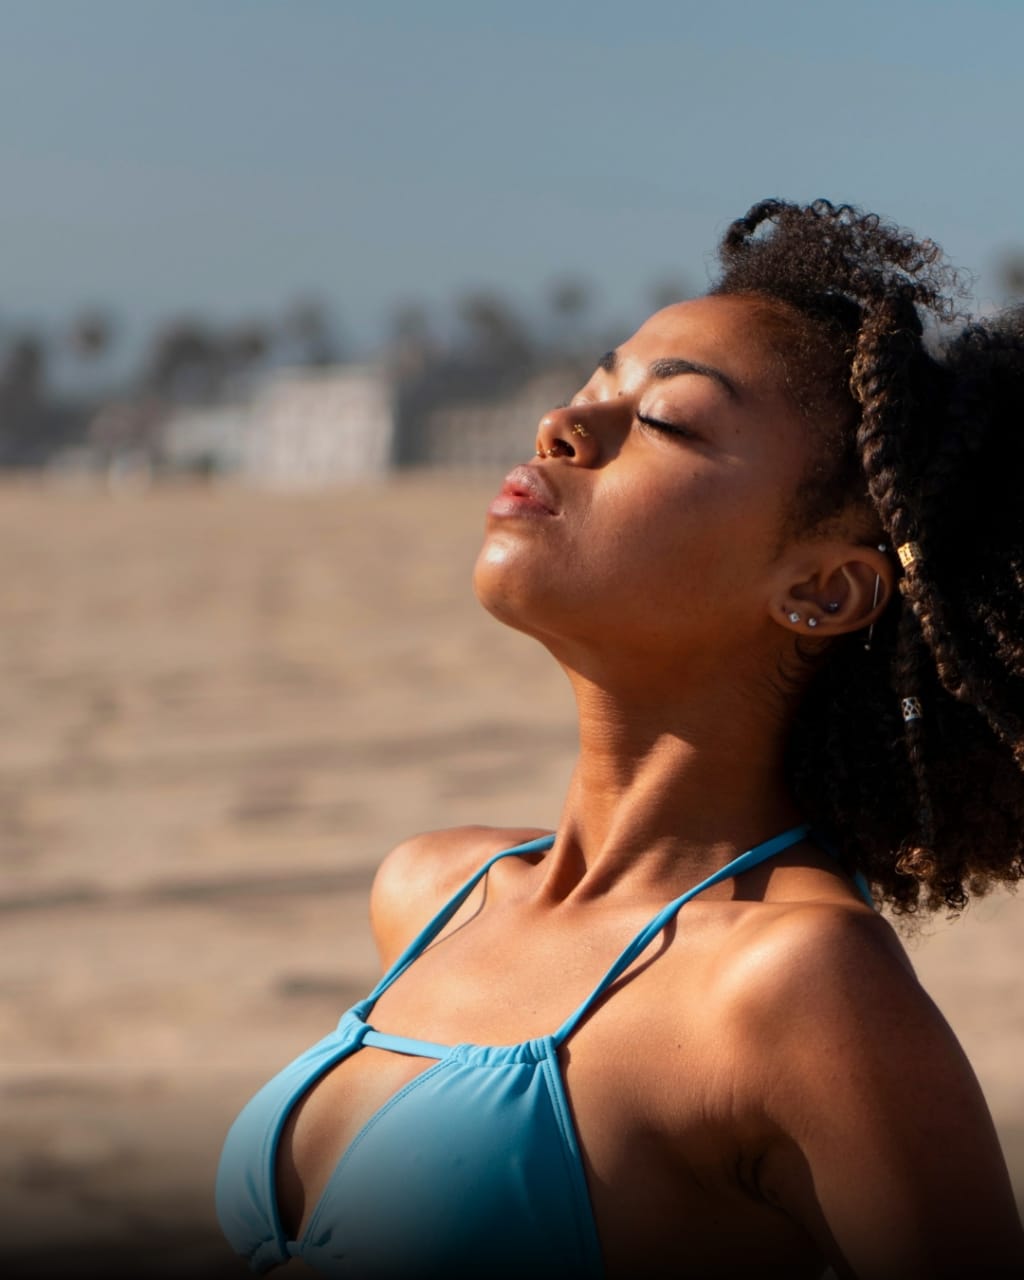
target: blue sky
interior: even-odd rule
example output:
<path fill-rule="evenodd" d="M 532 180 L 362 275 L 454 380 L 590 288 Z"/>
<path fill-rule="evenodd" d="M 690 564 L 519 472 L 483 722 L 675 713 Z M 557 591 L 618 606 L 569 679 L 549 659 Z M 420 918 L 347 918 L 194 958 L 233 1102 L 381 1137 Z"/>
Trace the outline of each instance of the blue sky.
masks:
<path fill-rule="evenodd" d="M 979 298 L 993 295 L 998 252 L 1024 240 L 1024 168 L 1019 159 L 1024 118 L 1024 5 L 1021 0 L 710 3 L 439 0 L 3 0 L 0 11 L 0 328 L 23 318 L 51 325 L 85 303 L 103 304 L 140 332 L 162 315 L 199 311 L 226 320 L 279 311 L 293 296 L 312 292 L 327 299 L 358 346 L 377 342 L 393 303 L 412 298 L 440 308 L 460 289 L 500 288 L 526 307 L 538 307 L 551 277 L 578 273 L 595 282 L 603 315 L 627 325 L 639 320 L 652 283 L 671 273 L 703 285 L 715 241 L 728 221 L 761 196 L 851 198 L 940 241 L 959 264 L 976 270 Z"/>

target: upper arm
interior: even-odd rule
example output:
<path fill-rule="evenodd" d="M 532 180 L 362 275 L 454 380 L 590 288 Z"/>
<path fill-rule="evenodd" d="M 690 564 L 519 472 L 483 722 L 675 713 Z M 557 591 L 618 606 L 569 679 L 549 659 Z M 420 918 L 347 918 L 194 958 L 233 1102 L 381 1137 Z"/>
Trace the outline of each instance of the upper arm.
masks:
<path fill-rule="evenodd" d="M 370 897 L 370 921 L 382 965 L 387 967 L 440 908 L 488 857 L 499 851 L 548 833 L 539 829 L 500 829 L 481 826 L 467 826 L 415 835 L 396 846 L 384 859 L 375 876 Z"/>
<path fill-rule="evenodd" d="M 765 1194 L 815 1235 L 838 1274 L 865 1280 L 917 1280 L 1019 1273 L 1024 1265 L 1024 1241 L 998 1139 L 977 1080 L 951 1029 L 917 982 L 884 922 L 849 910 L 813 912 L 762 958 L 757 983 L 763 987 L 757 1030 L 766 1067 L 761 1083 L 768 1114 L 778 1135 L 763 1154 L 760 1182 Z"/>

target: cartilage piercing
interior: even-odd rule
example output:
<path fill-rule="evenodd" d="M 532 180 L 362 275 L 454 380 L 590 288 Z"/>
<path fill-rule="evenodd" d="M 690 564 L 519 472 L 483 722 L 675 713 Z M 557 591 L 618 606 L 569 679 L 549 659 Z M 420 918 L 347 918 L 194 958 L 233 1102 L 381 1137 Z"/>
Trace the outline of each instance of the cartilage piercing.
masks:
<path fill-rule="evenodd" d="M 881 583 L 880 574 L 876 574 L 872 605 L 873 610 L 877 607 L 880 595 Z M 865 651 L 869 651 L 871 647 L 875 623 L 873 620 L 869 627 L 866 640 L 864 646 Z M 878 544 L 877 549 L 884 553 L 887 549 L 885 544 Z"/>
<path fill-rule="evenodd" d="M 838 612 L 841 603 L 837 601 L 830 601 L 825 605 L 827 612 L 832 613 Z"/>

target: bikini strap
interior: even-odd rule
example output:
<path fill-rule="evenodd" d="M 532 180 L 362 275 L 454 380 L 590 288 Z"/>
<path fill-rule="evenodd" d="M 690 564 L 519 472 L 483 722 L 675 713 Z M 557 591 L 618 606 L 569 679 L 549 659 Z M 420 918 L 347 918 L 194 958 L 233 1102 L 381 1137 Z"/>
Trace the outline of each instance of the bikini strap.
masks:
<path fill-rule="evenodd" d="M 834 839 L 820 828 L 812 829 L 811 839 L 837 861 L 841 860 L 838 846 Z M 858 870 L 854 869 L 850 874 L 854 884 L 866 905 L 873 910 L 878 909 L 873 897 L 869 883 L 863 874 Z"/>
<path fill-rule="evenodd" d="M 449 922 L 466 900 L 472 891 L 495 863 L 503 858 L 514 855 L 524 855 L 549 849 L 554 841 L 554 835 L 550 834 L 498 852 L 488 859 L 456 892 L 415 937 L 389 968 L 368 996 L 358 1007 L 364 1015 L 370 1011 L 377 1000 L 411 965 Z"/>
<path fill-rule="evenodd" d="M 594 1004 L 651 943 L 685 904 L 708 887 L 747 871 L 807 837 L 810 827 L 804 824 L 792 828 L 740 855 L 679 897 L 666 905 L 628 944 L 587 997 L 554 1034 L 553 1041 L 559 1046 L 572 1032 Z"/>

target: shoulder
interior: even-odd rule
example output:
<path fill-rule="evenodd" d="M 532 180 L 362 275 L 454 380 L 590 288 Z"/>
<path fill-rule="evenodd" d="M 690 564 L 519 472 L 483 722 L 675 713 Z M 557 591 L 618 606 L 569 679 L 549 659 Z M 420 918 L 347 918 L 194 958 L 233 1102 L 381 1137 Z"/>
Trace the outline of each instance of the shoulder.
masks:
<path fill-rule="evenodd" d="M 759 1185 L 765 1197 L 814 1230 L 829 1223 L 823 1247 L 837 1248 L 853 1274 L 875 1275 L 880 1258 L 871 1256 L 870 1240 L 886 1255 L 918 1259 L 899 1274 L 954 1275 L 933 1252 L 941 1240 L 956 1257 L 960 1250 L 1019 1257 L 1012 1194 L 992 1122 L 976 1078 L 950 1026 L 919 983 L 896 935 L 884 919 L 854 905 L 807 903 L 751 923 L 724 975 L 729 1041 L 737 1067 L 737 1095 L 759 1119 Z"/>
<path fill-rule="evenodd" d="M 894 930 L 881 916 L 858 904 L 814 902 L 784 908 L 742 926 L 724 976 L 728 990 L 724 1004 L 755 1042 L 787 1043 L 786 1070 L 794 1071 L 805 1057 L 814 1065 L 826 1045 L 857 1058 L 870 1054 L 877 1045 L 891 1061 L 903 1045 L 919 1051 L 923 1037 L 955 1045 L 951 1032 L 921 985 Z"/>
<path fill-rule="evenodd" d="M 375 876 L 371 893 L 371 922 L 378 950 L 384 963 L 389 963 L 436 912 L 485 861 L 496 853 L 551 833 L 541 828 L 499 828 L 473 825 L 416 834 L 397 845 L 383 860 Z"/>
<path fill-rule="evenodd" d="M 877 998 L 876 979 L 883 973 L 901 986 L 921 990 L 908 958 L 891 925 L 880 914 L 859 903 L 815 901 L 781 905 L 767 913 L 754 912 L 740 925 L 734 953 L 738 979 L 761 1000 L 772 991 L 799 1006 L 806 1000 L 817 1003 L 830 994 L 841 993 L 846 999 L 859 991 Z"/>
<path fill-rule="evenodd" d="M 882 1147 L 906 1137 L 907 1126 L 921 1128 L 939 1112 L 973 1117 L 978 1124 L 986 1114 L 978 1084 L 954 1033 L 917 978 L 898 937 L 885 919 L 856 904 L 800 903 L 743 923 L 721 971 L 718 1030 L 731 1052 L 738 1095 L 746 1099 L 749 1111 L 807 1152 L 829 1135 L 856 1133 Z"/>

